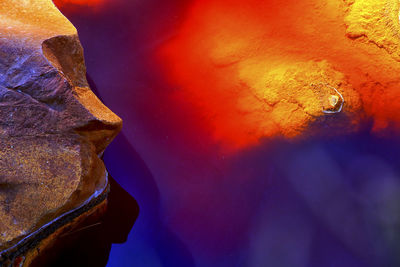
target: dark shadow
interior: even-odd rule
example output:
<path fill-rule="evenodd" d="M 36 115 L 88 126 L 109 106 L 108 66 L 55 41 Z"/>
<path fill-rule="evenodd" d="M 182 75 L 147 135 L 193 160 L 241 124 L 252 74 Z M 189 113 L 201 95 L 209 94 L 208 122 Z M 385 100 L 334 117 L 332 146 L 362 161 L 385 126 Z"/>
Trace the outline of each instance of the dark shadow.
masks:
<path fill-rule="evenodd" d="M 112 243 L 124 243 L 137 218 L 139 213 L 139 208 L 135 199 L 128 194 L 110 175 L 109 177 L 110 187 L 110 191 L 108 198 L 107 208 L 104 215 L 98 214 L 87 218 L 71 231 L 58 237 L 56 242 L 52 247 L 41 253 L 30 266 L 70 266 L 101 267 L 106 266 Z"/>

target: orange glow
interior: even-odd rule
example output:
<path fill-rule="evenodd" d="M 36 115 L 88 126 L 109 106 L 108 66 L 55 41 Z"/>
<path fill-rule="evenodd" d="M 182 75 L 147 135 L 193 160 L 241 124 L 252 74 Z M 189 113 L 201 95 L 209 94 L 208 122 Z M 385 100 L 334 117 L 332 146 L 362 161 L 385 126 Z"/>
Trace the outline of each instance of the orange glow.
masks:
<path fill-rule="evenodd" d="M 378 2 L 378 0 L 357 0 L 353 1 L 319 0 L 288 1 L 272 0 L 267 1 L 253 0 L 246 1 L 198 0 L 193 3 L 177 35 L 161 48 L 161 58 L 168 80 L 179 88 L 176 93 L 177 98 L 190 103 L 207 122 L 207 126 L 215 140 L 234 147 L 244 147 L 258 142 L 261 138 L 277 136 L 294 137 L 304 132 L 310 124 L 320 117 L 325 116 L 321 109 L 321 101 L 336 97 L 330 87 L 335 87 L 343 94 L 345 101 L 343 113 L 350 118 L 346 124 L 338 124 L 343 128 L 343 132 L 355 130 L 360 120 L 370 117 L 375 120 L 374 129 L 380 131 L 392 121 L 397 128 L 400 124 L 399 102 L 400 90 L 397 79 L 400 67 L 392 48 L 396 40 L 384 40 L 372 34 L 384 34 L 388 37 L 387 31 L 398 30 L 398 22 L 392 22 L 393 27 L 386 29 L 387 21 L 379 27 L 373 20 L 375 32 L 369 32 L 357 24 L 358 14 L 366 11 L 365 2 Z M 315 85 L 325 83 L 331 86 L 315 91 Z M 380 6 L 375 5 L 371 12 L 375 12 Z M 396 9 L 393 14 L 398 14 Z"/>

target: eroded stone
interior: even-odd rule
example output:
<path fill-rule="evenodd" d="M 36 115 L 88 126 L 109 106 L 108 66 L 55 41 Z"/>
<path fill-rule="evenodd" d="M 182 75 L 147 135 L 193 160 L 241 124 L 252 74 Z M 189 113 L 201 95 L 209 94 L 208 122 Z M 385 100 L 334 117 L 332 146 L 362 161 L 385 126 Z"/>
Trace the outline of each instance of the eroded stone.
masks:
<path fill-rule="evenodd" d="M 44 226 L 67 212 L 81 207 L 92 197 L 105 190 L 107 183 L 105 167 L 99 156 L 123 126 L 121 119 L 104 106 L 88 87 L 82 49 L 75 28 L 58 10 L 50 0 L 27 1 L 3 0 L 0 6 L 0 204 L 0 248 L 2 252 L 0 262 L 4 260 L 5 252 L 28 238 L 36 231 L 41 231 Z"/>

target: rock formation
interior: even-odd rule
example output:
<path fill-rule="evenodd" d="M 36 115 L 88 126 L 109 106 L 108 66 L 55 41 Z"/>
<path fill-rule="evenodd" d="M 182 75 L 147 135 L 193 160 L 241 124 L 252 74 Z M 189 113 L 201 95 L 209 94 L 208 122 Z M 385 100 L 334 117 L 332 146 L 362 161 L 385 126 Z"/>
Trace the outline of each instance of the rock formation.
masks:
<path fill-rule="evenodd" d="M 121 129 L 122 125 L 121 119 L 104 106 L 90 89 L 86 80 L 86 72 L 82 48 L 75 28 L 59 11 L 50 0 L 25 1 L 9 0 L 2 0 L 0 7 L 0 201 L 0 266 L 7 266 L 13 262 L 24 261 L 30 249 L 38 245 L 40 241 L 52 235 L 56 230 L 92 209 L 105 199 L 107 191 L 107 173 L 103 163 L 99 158 L 106 147 Z"/>

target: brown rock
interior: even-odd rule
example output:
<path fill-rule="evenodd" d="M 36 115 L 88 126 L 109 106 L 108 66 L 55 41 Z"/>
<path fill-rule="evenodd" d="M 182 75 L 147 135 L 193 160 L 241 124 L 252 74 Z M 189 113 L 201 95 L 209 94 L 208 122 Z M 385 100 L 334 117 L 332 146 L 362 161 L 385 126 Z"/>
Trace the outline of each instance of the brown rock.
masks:
<path fill-rule="evenodd" d="M 87 205 L 94 206 L 104 200 L 107 186 L 107 173 L 103 163 L 99 158 L 106 147 L 121 129 L 122 125 L 121 119 L 104 106 L 88 87 L 82 49 L 75 28 L 56 8 L 50 0 L 26 1 L 2 0 L 0 7 L 0 204 L 0 266 L 20 256 L 41 239 L 57 230 L 51 225 L 56 224 L 60 227 L 72 219 L 88 210 Z"/>

